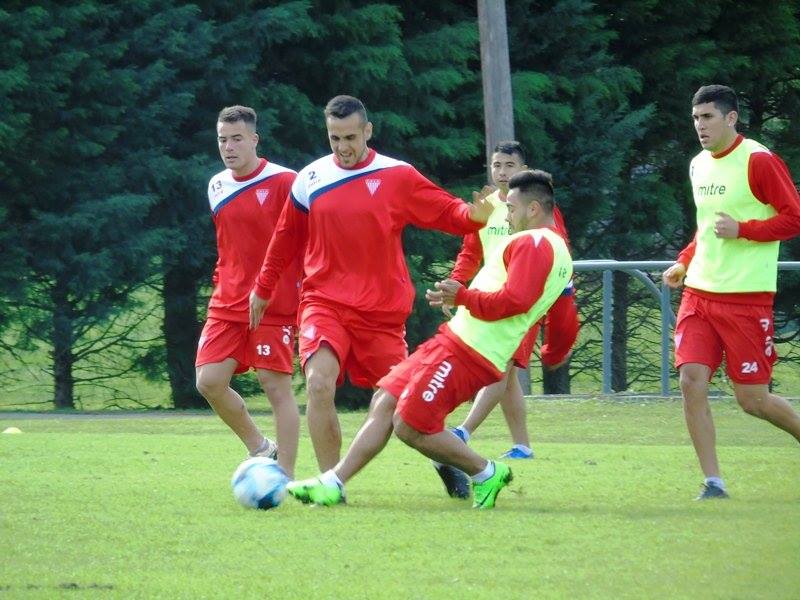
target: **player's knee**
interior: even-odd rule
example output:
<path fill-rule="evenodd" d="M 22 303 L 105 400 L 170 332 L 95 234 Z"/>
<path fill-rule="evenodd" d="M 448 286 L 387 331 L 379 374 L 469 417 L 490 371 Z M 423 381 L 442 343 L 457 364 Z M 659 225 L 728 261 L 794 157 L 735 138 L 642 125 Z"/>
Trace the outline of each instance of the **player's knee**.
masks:
<path fill-rule="evenodd" d="M 393 422 L 393 429 L 396 436 L 405 443 L 410 446 L 415 447 L 415 443 L 419 438 L 419 432 L 418 432 L 403 421 L 399 414 L 394 413 Z"/>
<path fill-rule="evenodd" d="M 280 403 L 289 401 L 293 401 L 293 395 L 291 387 L 291 377 L 285 374 L 258 370 L 257 377 L 260 385 L 269 399 L 271 403 Z"/>
<path fill-rule="evenodd" d="M 333 403 L 335 394 L 335 380 L 317 373 L 310 373 L 306 382 L 306 387 L 309 400 L 313 402 L 322 403 Z"/>
<path fill-rule="evenodd" d="M 196 376 L 195 386 L 198 392 L 206 399 L 212 399 L 223 393 L 228 383 L 213 379 L 204 374 L 201 373 Z"/>
<path fill-rule="evenodd" d="M 765 399 L 762 394 L 746 393 L 736 393 L 735 396 L 738 403 L 745 412 L 753 416 L 760 417 L 764 414 L 763 408 Z"/>
<path fill-rule="evenodd" d="M 688 401 L 695 397 L 698 392 L 703 392 L 707 386 L 707 378 L 704 373 L 697 370 L 687 369 L 681 369 L 679 375 L 680 387 L 684 397 Z"/>
<path fill-rule="evenodd" d="M 372 414 L 380 414 L 392 416 L 394 413 L 397 406 L 397 399 L 391 394 L 382 388 L 379 388 L 374 394 L 370 404 L 369 412 Z"/>

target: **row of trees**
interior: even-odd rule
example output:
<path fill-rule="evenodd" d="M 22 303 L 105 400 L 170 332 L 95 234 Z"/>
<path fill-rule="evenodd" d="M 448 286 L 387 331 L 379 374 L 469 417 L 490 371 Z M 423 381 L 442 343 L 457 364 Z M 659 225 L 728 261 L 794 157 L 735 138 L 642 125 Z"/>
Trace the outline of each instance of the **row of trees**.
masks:
<path fill-rule="evenodd" d="M 77 385 L 105 385 L 134 369 L 156 378 L 168 378 L 175 407 L 195 406 L 193 356 L 214 257 L 214 241 L 205 196 L 206 180 L 220 168 L 215 146 L 215 116 L 222 106 L 241 102 L 259 110 L 262 153 L 296 169 L 327 151 L 321 108 L 331 96 L 346 92 L 363 98 L 375 125 L 375 148 L 404 159 L 455 192 L 465 193 L 483 180 L 483 124 L 476 6 L 470 2 L 353 1 L 175 0 L 24 2 L 10 0 L 0 10 L 0 212 L 0 327 L 5 369 L 38 347 L 49 349 L 56 407 L 74 407 Z M 689 99 L 700 84 L 728 83 L 741 92 L 743 131 L 780 151 L 796 174 L 800 169 L 800 55 L 800 11 L 796 1 L 738 2 L 711 0 L 700 11 L 687 0 L 559 1 L 509 0 L 507 4 L 516 132 L 531 153 L 530 163 L 553 172 L 577 258 L 666 259 L 690 238 L 695 224 L 685 168 L 698 147 L 691 127 Z M 405 242 L 419 289 L 440 275 L 457 250 L 458 239 L 410 229 Z M 615 390 L 627 388 L 628 279 L 615 279 Z M 420 304 L 407 325 L 412 347 L 433 330 L 439 318 Z M 779 297 L 779 311 L 786 319 L 800 319 L 800 282 L 787 280 Z M 154 309 L 154 296 L 164 305 L 161 334 L 147 338 L 139 324 Z"/>

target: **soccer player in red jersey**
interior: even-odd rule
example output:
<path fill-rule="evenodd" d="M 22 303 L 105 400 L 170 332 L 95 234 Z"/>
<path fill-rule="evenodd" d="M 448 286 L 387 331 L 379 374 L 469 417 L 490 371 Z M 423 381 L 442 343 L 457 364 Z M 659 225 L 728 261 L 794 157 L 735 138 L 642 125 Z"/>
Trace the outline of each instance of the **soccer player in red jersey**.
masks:
<path fill-rule="evenodd" d="M 354 385 L 373 388 L 379 379 L 407 356 L 404 325 L 412 306 L 414 291 L 402 248 L 401 233 L 408 224 L 461 235 L 480 229 L 494 208 L 478 194 L 470 206 L 436 186 L 407 163 L 377 153 L 368 146 L 373 130 L 362 102 L 351 96 L 338 96 L 330 100 L 324 111 L 331 153 L 301 169 L 292 188 L 291 197 L 282 214 L 250 300 L 251 326 L 259 319 L 286 264 L 295 256 L 303 255 L 304 274 L 299 311 L 299 351 L 306 378 L 308 399 L 307 412 L 309 431 L 320 468 L 328 469 L 337 463 L 341 448 L 341 433 L 334 403 L 335 388 L 347 374 Z"/>
<path fill-rule="evenodd" d="M 679 371 L 686 423 L 705 478 L 699 500 L 728 497 L 720 472 L 715 445 L 715 430 L 708 399 L 708 383 L 725 356 L 726 371 L 733 384 L 735 399 L 747 413 L 762 418 L 800 439 L 800 417 L 786 400 L 770 392 L 769 384 L 776 355 L 774 344 L 773 300 L 776 289 L 779 241 L 800 235 L 800 198 L 785 163 L 766 147 L 737 133 L 738 101 L 735 92 L 725 85 L 701 86 L 692 99 L 692 116 L 702 150 L 691 162 L 690 175 L 696 208 L 697 231 L 692 241 L 679 255 L 676 263 L 663 273 L 663 282 L 674 289 L 685 283 L 675 329 L 675 364 Z"/>
<path fill-rule="evenodd" d="M 213 277 L 214 289 L 209 303 L 208 316 L 199 341 L 196 362 L 196 387 L 223 420 L 245 444 L 250 455 L 275 457 L 288 474 L 293 474 L 299 437 L 299 412 L 292 390 L 293 355 L 301 266 L 299 259 L 292 261 L 276 285 L 270 308 L 253 328 L 249 329 L 249 294 L 261 266 L 267 247 L 296 175 L 293 171 L 258 156 L 257 115 L 252 108 L 240 106 L 222 108 L 218 116 L 217 133 L 219 152 L 226 169 L 210 179 L 208 196 L 216 233 L 218 257 Z M 241 397 L 230 386 L 232 376 L 254 367 L 259 382 L 267 396 L 275 416 L 277 444 L 265 437 L 253 421 Z"/>
<path fill-rule="evenodd" d="M 511 178 L 506 219 L 515 235 L 508 235 L 467 288 L 451 278 L 440 282 L 426 294 L 430 304 L 437 307 L 447 305 L 459 307 L 453 319 L 441 326 L 438 332 L 379 381 L 367 418 L 344 457 L 335 467 L 314 478 L 289 483 L 288 492 L 304 503 L 334 505 L 345 501 L 344 485 L 382 450 L 393 431 L 400 439 L 432 460 L 452 465 L 471 476 L 475 509 L 493 509 L 498 494 L 513 478 L 508 465 L 483 458 L 443 427 L 448 414 L 482 387 L 501 378 L 517 347 L 532 325 L 541 318 L 562 293 L 572 276 L 572 263 L 565 240 L 553 230 L 553 191 L 549 174 L 539 171 L 523 171 Z"/>

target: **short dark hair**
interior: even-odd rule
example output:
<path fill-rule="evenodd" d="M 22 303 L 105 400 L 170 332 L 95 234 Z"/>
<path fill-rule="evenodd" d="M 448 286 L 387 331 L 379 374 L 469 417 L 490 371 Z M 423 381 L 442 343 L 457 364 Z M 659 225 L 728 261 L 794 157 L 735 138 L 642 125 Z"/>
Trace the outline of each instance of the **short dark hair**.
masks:
<path fill-rule="evenodd" d="M 699 88 L 692 98 L 692 106 L 709 102 L 713 102 L 718 109 L 725 115 L 732 111 L 739 111 L 738 99 L 736 93 L 732 88 L 722 85 L 714 84 L 712 85 L 705 85 Z"/>
<path fill-rule="evenodd" d="M 508 141 L 502 141 L 497 143 L 494 148 L 492 153 L 501 153 L 509 155 L 517 155 L 519 158 L 522 165 L 526 164 L 526 153 L 524 148 L 519 141 L 512 140 Z"/>
<path fill-rule="evenodd" d="M 552 175 L 546 171 L 534 169 L 521 171 L 512 176 L 508 183 L 509 190 L 517 189 L 522 195 L 524 201 L 528 204 L 533 201 L 537 201 L 548 214 L 553 212 L 555 204 L 553 182 Z"/>
<path fill-rule="evenodd" d="M 250 126 L 255 132 L 257 124 L 257 115 L 254 109 L 246 106 L 234 105 L 235 106 L 224 107 L 219 113 L 217 120 L 219 122 L 233 123 L 241 121 Z"/>
<path fill-rule="evenodd" d="M 325 117 L 332 117 L 338 119 L 342 119 L 347 117 L 357 112 L 361 117 L 364 124 L 368 121 L 366 108 L 362 102 L 357 98 L 347 95 L 339 95 L 329 100 L 324 110 Z"/>

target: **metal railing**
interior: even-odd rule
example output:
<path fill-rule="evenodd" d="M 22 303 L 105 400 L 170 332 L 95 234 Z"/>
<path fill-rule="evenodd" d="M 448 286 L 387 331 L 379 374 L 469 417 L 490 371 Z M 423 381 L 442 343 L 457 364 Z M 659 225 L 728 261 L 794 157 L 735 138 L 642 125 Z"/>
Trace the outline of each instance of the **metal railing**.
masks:
<path fill-rule="evenodd" d="M 611 394 L 612 347 L 613 303 L 612 271 L 621 271 L 627 273 L 644 284 L 646 289 L 659 300 L 661 315 L 661 350 L 660 354 L 661 396 L 669 396 L 670 354 L 671 330 L 676 318 L 671 306 L 671 288 L 661 283 L 657 285 L 645 272 L 657 272 L 660 281 L 660 273 L 674 263 L 674 261 L 627 261 L 605 260 L 580 260 L 573 262 L 574 270 L 578 272 L 589 271 L 602 271 L 602 296 L 603 300 L 602 317 L 602 390 L 604 394 Z M 800 261 L 783 261 L 778 263 L 778 270 L 800 270 Z"/>

